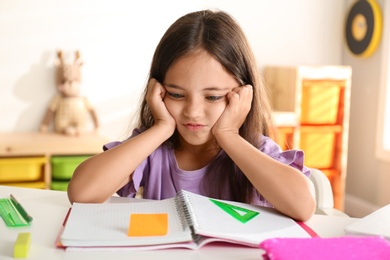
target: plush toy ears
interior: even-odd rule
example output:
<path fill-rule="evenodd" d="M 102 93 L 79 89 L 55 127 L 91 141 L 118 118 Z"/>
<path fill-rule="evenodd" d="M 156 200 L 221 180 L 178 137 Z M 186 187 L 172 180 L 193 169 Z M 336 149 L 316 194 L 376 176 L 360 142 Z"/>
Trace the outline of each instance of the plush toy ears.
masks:
<path fill-rule="evenodd" d="M 81 55 L 80 56 L 80 52 L 81 51 L 77 50 L 75 52 L 75 57 L 74 64 L 76 64 L 76 63 L 80 66 L 84 65 L 83 64 L 83 62 L 82 62 L 80 57 Z"/>
<path fill-rule="evenodd" d="M 59 61 L 61 66 L 63 66 L 64 65 L 63 54 L 61 50 L 58 50 L 57 53 L 57 57 Z"/>
<path fill-rule="evenodd" d="M 79 64 L 77 65 L 82 66 L 83 64 L 82 60 L 81 62 L 81 57 L 80 52 L 81 51 L 77 50 L 76 49 L 75 54 L 74 64 Z M 57 53 L 57 57 L 59 61 L 60 64 L 58 65 L 62 66 L 64 65 L 64 61 L 63 52 L 60 50 L 58 50 Z"/>

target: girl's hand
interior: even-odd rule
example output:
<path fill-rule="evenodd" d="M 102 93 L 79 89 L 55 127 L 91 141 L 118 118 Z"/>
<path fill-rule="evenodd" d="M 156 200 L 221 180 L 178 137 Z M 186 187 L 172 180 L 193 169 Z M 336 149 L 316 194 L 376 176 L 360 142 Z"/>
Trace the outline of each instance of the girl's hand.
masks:
<path fill-rule="evenodd" d="M 167 109 L 163 100 L 166 94 L 166 90 L 163 85 L 153 78 L 151 78 L 148 83 L 147 89 L 146 100 L 151 110 L 152 114 L 154 118 L 155 124 L 164 124 L 170 127 L 173 133 L 176 127 L 176 123 L 174 119 Z"/>
<path fill-rule="evenodd" d="M 234 88 L 229 92 L 227 94 L 228 104 L 225 109 L 213 127 L 212 130 L 213 135 L 217 137 L 218 135 L 232 133 L 237 134 L 239 133 L 239 129 L 243 123 L 251 108 L 251 104 L 253 97 L 253 90 L 251 85 L 247 85 Z"/>

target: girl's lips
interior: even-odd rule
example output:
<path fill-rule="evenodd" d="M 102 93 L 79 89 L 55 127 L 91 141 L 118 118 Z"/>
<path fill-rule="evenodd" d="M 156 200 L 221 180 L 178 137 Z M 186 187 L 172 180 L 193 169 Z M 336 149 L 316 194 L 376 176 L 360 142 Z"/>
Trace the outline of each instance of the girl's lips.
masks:
<path fill-rule="evenodd" d="M 204 125 L 196 124 L 185 124 L 185 127 L 190 130 L 192 131 L 196 131 L 204 127 Z"/>

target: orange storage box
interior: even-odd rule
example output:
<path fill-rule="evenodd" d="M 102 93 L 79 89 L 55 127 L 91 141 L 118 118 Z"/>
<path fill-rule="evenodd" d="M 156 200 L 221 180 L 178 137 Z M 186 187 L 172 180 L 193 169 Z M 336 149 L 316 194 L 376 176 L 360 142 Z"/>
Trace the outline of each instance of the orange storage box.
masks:
<path fill-rule="evenodd" d="M 336 124 L 338 119 L 340 103 L 340 98 L 344 97 L 343 92 L 345 88 L 344 81 L 339 82 L 337 81 L 311 81 L 305 80 L 302 84 L 302 97 L 301 124 Z"/>
<path fill-rule="evenodd" d="M 0 158 L 0 182 L 19 182 L 34 181 L 43 179 L 44 165 L 47 161 L 47 157 L 19 157 L 17 158 Z"/>
<path fill-rule="evenodd" d="M 331 127 L 305 127 L 301 126 L 300 149 L 304 151 L 305 155 L 305 160 L 304 164 L 309 167 L 322 169 L 333 168 L 335 156 L 336 140 L 337 134 L 341 133 L 341 127 L 337 126 Z"/>
<path fill-rule="evenodd" d="M 322 172 L 326 175 L 329 180 L 331 184 L 332 186 L 335 178 L 335 177 L 340 175 L 340 171 L 336 169 L 321 169 Z"/>

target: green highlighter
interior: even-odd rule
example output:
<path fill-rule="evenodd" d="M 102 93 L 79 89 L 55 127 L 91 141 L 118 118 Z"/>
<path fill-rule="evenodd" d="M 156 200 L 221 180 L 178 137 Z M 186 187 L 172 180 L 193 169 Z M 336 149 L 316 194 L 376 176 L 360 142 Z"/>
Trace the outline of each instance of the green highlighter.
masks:
<path fill-rule="evenodd" d="M 33 219 L 32 218 L 21 205 L 11 193 L 10 198 L 1 198 L 0 201 L 0 214 L 3 219 L 5 223 L 8 227 L 20 227 L 29 226 Z"/>

